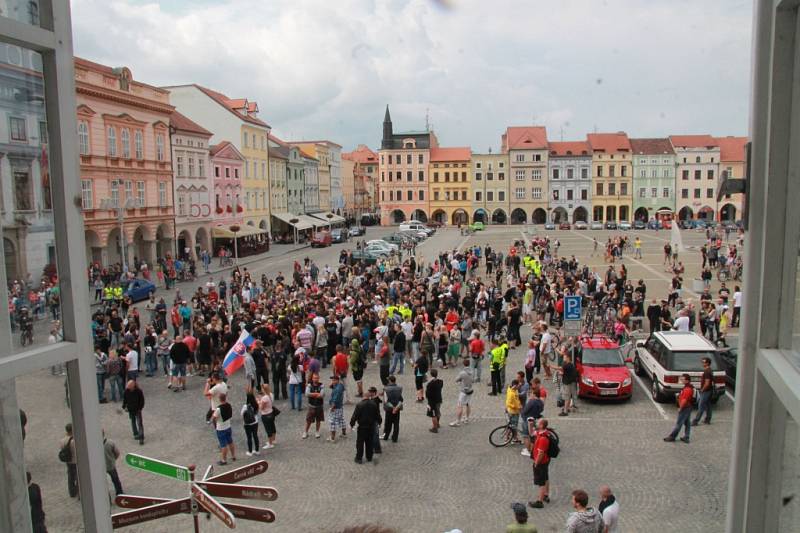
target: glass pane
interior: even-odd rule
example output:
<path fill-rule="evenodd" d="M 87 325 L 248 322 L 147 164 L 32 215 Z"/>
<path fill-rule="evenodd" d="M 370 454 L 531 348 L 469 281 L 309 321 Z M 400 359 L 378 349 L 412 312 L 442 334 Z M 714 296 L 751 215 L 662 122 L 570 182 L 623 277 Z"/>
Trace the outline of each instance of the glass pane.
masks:
<path fill-rule="evenodd" d="M 32 481 L 38 488 L 29 488 L 29 496 L 38 492 L 40 499 L 32 498 L 32 516 L 42 516 L 39 511 L 43 512 L 43 519 L 49 531 L 83 531 L 83 520 L 82 511 L 78 497 L 79 491 L 75 461 L 76 454 L 66 463 L 60 460 L 59 453 L 63 443 L 70 442 L 65 427 L 72 422 L 66 385 L 66 375 L 51 375 L 50 370 L 46 369 L 21 376 L 15 379 L 18 408 L 24 413 L 24 463 Z M 34 531 L 38 531 L 34 523 Z"/>
<path fill-rule="evenodd" d="M 779 526 L 779 532 L 786 533 L 797 531 L 797 522 L 800 518 L 800 435 L 797 422 L 789 416 L 785 436 L 782 476 L 783 476 L 781 494 L 782 499 Z"/>
<path fill-rule="evenodd" d="M 11 337 L 14 352 L 25 350 L 30 345 L 34 346 L 61 341 L 60 314 L 60 294 L 56 265 L 56 250 L 52 208 L 51 175 L 48 164 L 47 131 L 41 56 L 37 52 L 0 42 L 0 150 L 4 155 L 0 160 L 0 224 L 5 271 L 10 300 L 8 304 L 11 317 Z M 0 332 L 0 336 L 8 338 L 9 332 Z"/>
<path fill-rule="evenodd" d="M 0 16 L 36 26 L 40 26 L 40 11 L 39 0 L 4 0 L 0 2 Z"/>

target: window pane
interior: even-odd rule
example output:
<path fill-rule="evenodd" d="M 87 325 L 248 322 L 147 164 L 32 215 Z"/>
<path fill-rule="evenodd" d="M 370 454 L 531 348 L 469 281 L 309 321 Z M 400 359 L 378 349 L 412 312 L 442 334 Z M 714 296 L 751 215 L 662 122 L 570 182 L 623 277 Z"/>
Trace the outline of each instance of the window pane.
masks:
<path fill-rule="evenodd" d="M 40 26 L 40 19 L 39 0 L 6 0 L 0 4 L 0 16 L 36 26 Z"/>
<path fill-rule="evenodd" d="M 0 332 L 1 337 L 11 338 L 14 353 L 38 346 L 61 341 L 60 314 L 60 292 L 56 267 L 56 253 L 48 149 L 39 126 L 47 123 L 40 54 L 29 50 L 1 45 L 9 52 L 12 48 L 18 55 L 0 54 L 0 99 L 8 117 L 7 128 L 0 128 L 0 142 L 4 147 L 5 154 L 0 160 L 0 225 L 5 268 L 9 289 L 11 316 L 11 331 Z M 90 200 L 88 190 L 85 200 Z"/>

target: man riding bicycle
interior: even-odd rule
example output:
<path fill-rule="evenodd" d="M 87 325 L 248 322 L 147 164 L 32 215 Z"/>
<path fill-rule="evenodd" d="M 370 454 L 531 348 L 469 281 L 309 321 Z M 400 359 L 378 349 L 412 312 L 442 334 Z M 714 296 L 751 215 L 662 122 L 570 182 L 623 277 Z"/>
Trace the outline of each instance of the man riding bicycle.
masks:
<path fill-rule="evenodd" d="M 27 307 L 23 307 L 20 311 L 18 322 L 23 339 L 27 339 L 28 344 L 33 342 L 33 319 Z"/>

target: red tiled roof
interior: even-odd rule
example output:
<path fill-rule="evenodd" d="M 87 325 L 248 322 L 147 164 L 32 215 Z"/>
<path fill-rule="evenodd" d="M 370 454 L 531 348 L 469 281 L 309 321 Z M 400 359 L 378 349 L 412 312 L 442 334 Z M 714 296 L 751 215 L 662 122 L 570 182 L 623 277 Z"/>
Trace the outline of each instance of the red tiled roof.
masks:
<path fill-rule="evenodd" d="M 627 134 L 622 131 L 617 133 L 593 133 L 587 135 L 587 140 L 593 151 L 602 151 L 608 153 L 622 151 L 631 152 L 631 145 Z"/>
<path fill-rule="evenodd" d="M 351 152 L 343 153 L 342 155 L 342 159 L 351 160 L 360 163 L 376 163 L 378 158 L 377 154 L 365 145 L 359 145 L 356 149 Z"/>
<path fill-rule="evenodd" d="M 518 149 L 547 149 L 548 147 L 546 128 L 542 126 L 526 126 L 522 127 L 508 127 L 503 137 L 503 143 L 505 150 Z"/>
<path fill-rule="evenodd" d="M 236 111 L 231 102 L 235 102 L 237 100 L 232 100 L 225 95 L 196 84 L 194 86 L 242 120 L 263 127 L 269 128 L 270 126 L 263 121 L 257 118 L 243 115 L 237 111 Z M 239 99 L 243 102 L 244 102 L 244 99 Z"/>
<path fill-rule="evenodd" d="M 432 147 L 430 150 L 430 161 L 468 161 L 471 157 L 471 147 Z"/>
<path fill-rule="evenodd" d="M 231 142 L 224 140 L 216 144 L 209 146 L 209 152 L 211 157 L 215 156 L 226 148 L 230 147 L 233 152 L 238 155 L 238 159 L 244 160 L 245 158 Z"/>
<path fill-rule="evenodd" d="M 337 147 L 341 149 L 342 146 L 334 142 L 327 140 L 304 140 L 300 141 L 293 141 L 294 144 L 324 144 L 324 145 Z"/>
<path fill-rule="evenodd" d="M 174 127 L 177 130 L 198 134 L 211 137 L 213 133 L 205 129 L 177 111 L 173 111 L 170 117 L 170 125 Z"/>
<path fill-rule="evenodd" d="M 630 143 L 634 154 L 644 154 L 648 155 L 667 154 L 674 154 L 673 147 L 668 138 L 641 138 L 637 139 L 631 138 Z"/>
<path fill-rule="evenodd" d="M 256 102 L 249 102 L 247 108 L 248 112 L 258 112 L 258 107 Z"/>
<path fill-rule="evenodd" d="M 705 135 L 674 135 L 669 137 L 673 147 L 692 148 L 711 148 L 720 146 L 712 136 L 704 134 Z"/>
<path fill-rule="evenodd" d="M 575 156 L 586 155 L 591 155 L 591 148 L 587 142 L 583 141 L 571 141 L 569 142 L 550 142 L 549 145 L 550 155 L 555 156 L 564 156 L 571 155 Z"/>
<path fill-rule="evenodd" d="M 271 158 L 287 160 L 289 159 L 288 153 L 288 148 L 282 147 L 276 148 L 270 147 L 268 151 L 270 159 Z"/>
<path fill-rule="evenodd" d="M 297 148 L 299 149 L 302 156 L 306 158 L 310 159 L 314 161 L 318 161 L 318 159 L 313 155 L 308 152 L 302 148 L 298 146 Z"/>
<path fill-rule="evenodd" d="M 748 141 L 748 137 L 740 137 L 728 136 L 726 137 L 719 137 L 715 138 L 720 148 L 720 157 L 721 161 L 745 162 L 745 146 Z"/>

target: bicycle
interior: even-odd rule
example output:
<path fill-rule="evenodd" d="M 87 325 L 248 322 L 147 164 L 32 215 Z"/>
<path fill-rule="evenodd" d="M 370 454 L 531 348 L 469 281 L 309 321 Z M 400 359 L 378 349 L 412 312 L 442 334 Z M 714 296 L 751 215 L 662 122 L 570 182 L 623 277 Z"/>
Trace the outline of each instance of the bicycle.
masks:
<path fill-rule="evenodd" d="M 492 430 L 489 435 L 489 441 L 491 445 L 498 448 L 507 446 L 517 438 L 517 428 L 513 426 L 509 417 L 507 417 L 507 422 L 504 424 Z"/>
<path fill-rule="evenodd" d="M 21 346 L 24 346 L 33 344 L 33 328 L 24 328 L 21 332 L 20 342 Z"/>

